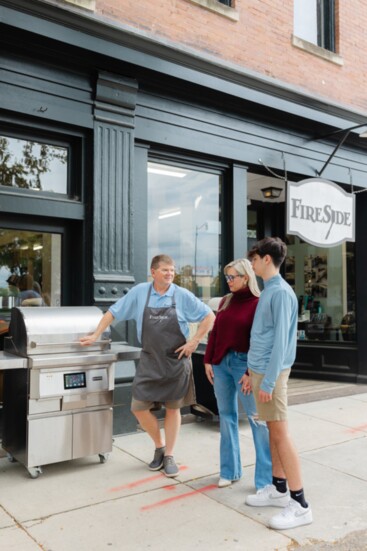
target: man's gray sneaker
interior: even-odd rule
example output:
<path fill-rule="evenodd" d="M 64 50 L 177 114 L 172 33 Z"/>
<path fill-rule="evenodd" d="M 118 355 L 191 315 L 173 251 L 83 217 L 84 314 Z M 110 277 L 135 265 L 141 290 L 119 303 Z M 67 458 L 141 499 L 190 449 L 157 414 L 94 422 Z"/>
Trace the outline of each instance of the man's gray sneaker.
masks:
<path fill-rule="evenodd" d="M 174 477 L 178 475 L 179 474 L 179 470 L 174 460 L 173 456 L 167 456 L 169 455 L 165 456 L 164 455 L 163 464 L 164 470 L 164 474 L 168 477 Z"/>
<path fill-rule="evenodd" d="M 277 492 L 275 485 L 270 484 L 259 490 L 258 490 L 256 494 L 246 496 L 245 503 L 248 505 L 256 507 L 270 506 L 281 507 L 285 507 L 289 504 L 290 498 L 289 490 L 285 493 Z"/>
<path fill-rule="evenodd" d="M 164 455 L 166 447 L 162 447 L 160 448 L 156 448 L 155 450 L 154 457 L 152 461 L 149 465 L 149 469 L 153 471 L 160 470 L 163 466 Z"/>

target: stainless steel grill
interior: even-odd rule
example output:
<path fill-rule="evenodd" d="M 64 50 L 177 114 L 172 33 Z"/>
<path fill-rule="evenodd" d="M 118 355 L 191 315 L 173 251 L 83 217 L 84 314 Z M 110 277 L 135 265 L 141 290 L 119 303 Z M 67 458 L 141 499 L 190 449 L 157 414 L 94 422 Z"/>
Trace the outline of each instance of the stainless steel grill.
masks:
<path fill-rule="evenodd" d="M 4 346 L 6 369 L 4 373 L 3 435 L 2 445 L 10 460 L 16 460 L 25 465 L 32 478 L 36 478 L 42 471 L 42 465 L 98 454 L 101 462 L 105 462 L 112 449 L 112 437 L 114 372 L 116 353 L 111 351 L 109 333 L 105 333 L 101 340 L 86 348 L 79 345 L 79 338 L 94 331 L 104 313 L 97 307 L 70 307 L 52 308 L 48 307 L 26 308 L 17 307 L 12 309 L 9 333 Z"/>

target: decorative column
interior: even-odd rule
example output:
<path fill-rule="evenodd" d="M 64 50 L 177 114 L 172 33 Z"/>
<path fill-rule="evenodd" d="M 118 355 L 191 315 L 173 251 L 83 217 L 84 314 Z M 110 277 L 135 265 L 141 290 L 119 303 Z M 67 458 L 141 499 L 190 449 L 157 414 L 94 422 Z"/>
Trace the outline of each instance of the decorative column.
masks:
<path fill-rule="evenodd" d="M 135 281 L 133 271 L 133 206 L 132 201 L 135 110 L 138 86 L 136 81 L 100 71 L 98 76 L 94 106 L 94 205 L 93 228 L 93 253 L 94 299 L 96 303 L 109 303 L 121 297 Z"/>

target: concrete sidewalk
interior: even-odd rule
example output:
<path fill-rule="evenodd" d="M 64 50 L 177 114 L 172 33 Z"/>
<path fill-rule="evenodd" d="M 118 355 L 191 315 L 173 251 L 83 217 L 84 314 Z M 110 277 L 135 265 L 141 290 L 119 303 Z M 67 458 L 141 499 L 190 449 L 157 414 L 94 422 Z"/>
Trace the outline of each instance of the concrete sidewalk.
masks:
<path fill-rule="evenodd" d="M 69 551 L 138 550 L 161 551 L 214 550 L 249 551 L 334 550 L 367 550 L 367 393 L 290 406 L 290 428 L 301 456 L 307 500 L 312 504 L 314 524 L 280 533 L 267 528 L 267 518 L 280 511 L 269 508 L 255 509 L 244 505 L 245 494 L 253 493 L 254 453 L 250 429 L 246 420 L 240 423 L 242 453 L 244 472 L 242 480 L 228 488 L 218 489 L 219 430 L 216 421 L 195 422 L 183 425 L 175 456 L 180 465 L 180 476 L 174 480 L 148 470 L 146 464 L 151 458 L 153 450 L 146 434 L 141 433 L 115 438 L 113 453 L 105 464 L 100 464 L 97 456 L 45 466 L 42 475 L 36 480 L 31 479 L 23 465 L 9 462 L 4 456 L 0 461 L 0 551 Z"/>

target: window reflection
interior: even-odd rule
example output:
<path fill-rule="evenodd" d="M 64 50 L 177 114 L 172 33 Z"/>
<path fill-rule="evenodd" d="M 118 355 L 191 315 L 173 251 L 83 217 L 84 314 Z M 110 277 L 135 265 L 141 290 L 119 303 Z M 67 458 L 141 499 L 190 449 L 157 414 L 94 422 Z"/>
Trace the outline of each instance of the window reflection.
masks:
<path fill-rule="evenodd" d="M 220 216 L 220 195 L 221 177 L 216 174 L 150 162 L 148 166 L 148 278 L 150 274 L 149 264 L 152 257 L 161 253 L 170 255 L 175 261 L 177 274 L 175 282 L 191 291 L 197 296 L 206 301 L 220 294 L 220 237 L 221 233 Z"/>
<path fill-rule="evenodd" d="M 42 306 L 60 306 L 61 302 L 61 236 L 56 234 L 6 229 L 0 229 L 0 335 L 6 333 L 10 319 L 11 308 L 15 306 L 29 307 Z"/>
<path fill-rule="evenodd" d="M 54 192 L 62 194 L 67 194 L 67 165 L 68 157 L 66 148 L 61 147 L 49 144 L 38 143 L 34 141 L 18 139 L 0 135 L 0 185 L 14 188 L 41 191 Z"/>

